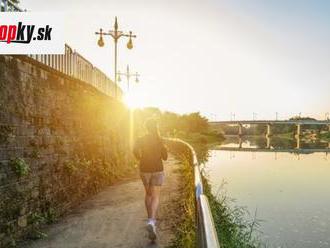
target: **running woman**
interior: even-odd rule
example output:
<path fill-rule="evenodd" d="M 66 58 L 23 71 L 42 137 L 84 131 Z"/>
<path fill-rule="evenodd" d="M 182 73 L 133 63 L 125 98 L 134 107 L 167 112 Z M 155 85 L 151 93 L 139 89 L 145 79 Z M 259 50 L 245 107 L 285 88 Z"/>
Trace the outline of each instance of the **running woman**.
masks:
<path fill-rule="evenodd" d="M 164 145 L 163 140 L 159 133 L 157 122 L 153 119 L 148 119 L 145 124 L 145 127 L 147 131 L 147 134 L 137 140 L 134 147 L 134 155 L 139 161 L 140 176 L 144 185 L 145 189 L 145 204 L 148 216 L 147 225 L 146 227 L 149 234 L 149 238 L 153 241 L 157 239 L 156 226 L 156 218 L 157 210 L 159 205 L 160 193 L 161 187 L 164 181 L 164 175 L 163 160 L 167 160 L 168 155 L 167 150 Z"/>

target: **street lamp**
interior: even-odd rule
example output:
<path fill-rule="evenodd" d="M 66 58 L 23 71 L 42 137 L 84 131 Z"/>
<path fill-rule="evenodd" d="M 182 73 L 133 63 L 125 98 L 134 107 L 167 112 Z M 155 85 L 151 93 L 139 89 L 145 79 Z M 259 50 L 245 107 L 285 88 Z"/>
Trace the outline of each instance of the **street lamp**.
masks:
<path fill-rule="evenodd" d="M 118 30 L 118 26 L 117 17 L 115 17 L 115 19 L 114 30 L 110 30 L 109 32 L 104 32 L 102 28 L 99 32 L 95 32 L 96 35 L 99 35 L 99 39 L 97 43 L 101 48 L 102 46 L 103 48 L 104 44 L 103 36 L 108 35 L 112 37 L 115 43 L 115 53 L 114 64 L 115 80 L 114 78 L 115 84 L 115 98 L 117 98 L 117 45 L 119 38 L 124 37 L 128 37 L 129 39 L 127 46 L 128 49 L 132 49 L 133 47 L 133 45 L 132 38 L 136 38 L 136 35 L 133 35 L 131 30 L 128 34 L 126 34 L 122 31 L 120 31 Z"/>
<path fill-rule="evenodd" d="M 127 73 L 122 73 L 119 71 L 117 72 L 118 78 L 117 77 L 118 82 L 121 82 L 121 76 L 126 76 L 127 82 L 127 92 L 129 92 L 130 84 L 130 78 L 135 76 L 135 82 L 138 83 L 139 83 L 139 78 L 137 78 L 141 75 L 136 72 L 137 73 L 130 73 L 129 66 L 130 65 L 127 65 L 126 72 Z"/>

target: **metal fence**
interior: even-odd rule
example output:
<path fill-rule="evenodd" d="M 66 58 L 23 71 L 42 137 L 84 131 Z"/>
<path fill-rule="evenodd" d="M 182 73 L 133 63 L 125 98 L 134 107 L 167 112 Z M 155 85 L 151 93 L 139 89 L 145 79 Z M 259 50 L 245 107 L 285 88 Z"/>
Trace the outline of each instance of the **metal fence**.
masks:
<path fill-rule="evenodd" d="M 12 12 L 15 11 L 13 12 L 17 11 L 15 12 L 23 11 L 22 9 L 15 4 L 10 0 L 0 0 L 0 8 L 1 12 L 5 12 L 8 11 Z"/>
<path fill-rule="evenodd" d="M 65 44 L 65 55 L 49 55 L 45 54 L 33 55 L 27 55 L 31 58 L 53 69 L 71 77 L 78 79 L 87 83 L 93 86 L 103 93 L 112 97 L 116 97 L 116 87 L 115 83 L 100 70 L 97 68 L 90 62 L 77 52 L 75 51 L 69 46 Z M 9 0 L 0 0 L 0 6 L 1 12 L 8 11 L 23 11 L 19 7 Z M 122 90 L 117 86 L 117 95 L 118 99 L 121 99 L 123 94 Z"/>
<path fill-rule="evenodd" d="M 103 93 L 113 97 L 115 97 L 115 83 L 109 78 L 105 74 L 86 59 L 66 44 L 65 47 L 65 55 L 29 55 L 29 57 L 51 68 L 67 75 L 85 82 L 93 86 Z M 118 98 L 121 99 L 122 94 L 122 90 L 118 87 Z"/>
<path fill-rule="evenodd" d="M 195 152 L 192 146 L 186 142 L 179 139 L 166 139 L 170 141 L 182 143 L 184 145 L 191 151 L 192 156 L 192 160 L 194 168 L 194 173 L 195 195 L 196 204 L 197 234 L 198 248 L 220 248 L 217 233 L 215 227 L 213 217 L 210 208 L 208 199 L 206 195 L 204 195 L 203 188 L 202 177 L 198 160 Z"/>

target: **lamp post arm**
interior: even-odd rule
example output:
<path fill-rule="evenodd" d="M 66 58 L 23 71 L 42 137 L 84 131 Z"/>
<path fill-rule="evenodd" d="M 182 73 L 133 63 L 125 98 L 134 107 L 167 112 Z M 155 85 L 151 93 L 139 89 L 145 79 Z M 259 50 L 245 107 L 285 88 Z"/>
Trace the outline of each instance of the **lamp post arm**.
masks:
<path fill-rule="evenodd" d="M 122 36 L 134 38 L 138 37 L 135 35 L 125 34 L 120 35 Z"/>
<path fill-rule="evenodd" d="M 95 32 L 96 35 L 111 35 L 111 36 L 113 35 L 109 32 Z"/>

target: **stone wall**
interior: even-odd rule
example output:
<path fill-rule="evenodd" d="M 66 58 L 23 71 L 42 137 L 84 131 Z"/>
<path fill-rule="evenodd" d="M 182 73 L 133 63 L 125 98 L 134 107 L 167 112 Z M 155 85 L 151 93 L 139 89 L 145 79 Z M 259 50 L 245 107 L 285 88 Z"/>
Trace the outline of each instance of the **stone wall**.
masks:
<path fill-rule="evenodd" d="M 51 223 L 58 217 L 90 195 L 94 194 L 117 178 L 133 171 L 131 164 L 130 150 L 128 146 L 128 112 L 122 104 L 100 93 L 91 86 L 61 74 L 25 57 L 0 56 L 0 247 L 9 247 L 15 245 L 15 240 L 23 238 L 37 238 L 43 235 L 40 228 L 44 223 Z"/>

